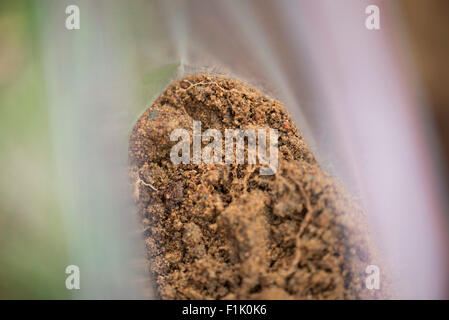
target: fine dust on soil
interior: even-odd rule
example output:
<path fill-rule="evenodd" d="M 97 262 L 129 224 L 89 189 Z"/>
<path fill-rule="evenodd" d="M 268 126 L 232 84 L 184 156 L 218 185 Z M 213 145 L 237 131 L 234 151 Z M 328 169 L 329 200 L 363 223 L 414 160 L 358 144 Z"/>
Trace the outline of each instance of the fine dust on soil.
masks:
<path fill-rule="evenodd" d="M 137 209 L 142 225 L 151 275 L 155 281 L 159 298 L 166 299 L 374 299 L 389 297 L 383 281 L 381 290 L 365 289 L 365 267 L 380 264 L 368 238 L 362 211 L 335 180 L 322 171 L 284 106 L 279 102 L 236 80 L 210 75 L 197 75 L 186 77 L 170 85 L 139 119 L 132 130 L 129 146 L 129 165 Z M 170 141 L 170 134 L 174 129 L 183 128 L 192 133 L 192 120 L 201 120 L 203 131 L 209 128 L 224 129 L 270 128 L 279 130 L 279 167 L 275 175 L 259 175 L 259 165 L 193 164 L 173 164 L 170 159 L 170 148 L 178 142 Z"/>

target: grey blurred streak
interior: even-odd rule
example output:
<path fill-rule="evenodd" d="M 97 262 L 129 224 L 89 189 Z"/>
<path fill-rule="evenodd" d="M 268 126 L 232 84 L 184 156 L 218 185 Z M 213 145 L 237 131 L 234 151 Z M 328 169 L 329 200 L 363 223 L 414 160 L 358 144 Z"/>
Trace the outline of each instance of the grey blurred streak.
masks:
<path fill-rule="evenodd" d="M 127 24 L 117 22 L 118 13 L 123 14 L 124 4 L 115 5 L 105 1 L 53 1 L 41 7 L 41 14 L 44 26 L 41 35 L 45 48 L 42 53 L 52 120 L 53 151 L 59 188 L 56 194 L 67 231 L 66 239 L 69 249 L 70 263 L 80 266 L 81 278 L 81 290 L 74 295 L 78 299 L 126 299 L 153 298 L 152 291 L 149 285 L 142 240 L 137 223 L 137 218 L 132 204 L 127 176 L 127 135 L 130 129 L 131 107 L 139 102 L 136 96 L 136 69 L 132 38 L 120 36 L 131 33 Z M 81 30 L 69 31 L 64 28 L 65 8 L 67 4 L 77 4 L 81 11 Z"/>

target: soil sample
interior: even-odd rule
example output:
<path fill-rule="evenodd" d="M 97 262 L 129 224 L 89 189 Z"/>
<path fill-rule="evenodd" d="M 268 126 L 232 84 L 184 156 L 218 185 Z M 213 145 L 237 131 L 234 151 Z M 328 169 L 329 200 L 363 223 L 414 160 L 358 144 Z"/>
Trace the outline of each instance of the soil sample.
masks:
<path fill-rule="evenodd" d="M 139 119 L 132 130 L 129 146 L 129 165 L 135 200 L 144 235 L 151 276 L 161 299 L 371 299 L 388 297 L 383 276 L 379 290 L 366 288 L 365 282 L 368 276 L 365 272 L 368 265 L 381 265 L 369 241 L 363 212 L 339 184 L 321 169 L 284 106 L 253 88 L 236 80 L 210 75 L 197 75 L 186 77 L 170 85 Z M 190 163 L 173 163 L 170 153 L 178 142 L 170 139 L 171 132 L 181 128 L 191 136 L 195 133 L 194 121 L 201 121 L 201 132 L 211 129 L 218 129 L 224 138 L 226 129 L 277 129 L 278 168 L 271 174 L 261 174 L 262 163 L 225 163 L 224 156 L 222 163 L 205 163 L 191 156 Z M 245 159 L 249 159 L 249 146 L 245 151 Z M 202 149 L 208 144 L 201 141 Z M 194 147 L 189 145 L 191 155 Z"/>

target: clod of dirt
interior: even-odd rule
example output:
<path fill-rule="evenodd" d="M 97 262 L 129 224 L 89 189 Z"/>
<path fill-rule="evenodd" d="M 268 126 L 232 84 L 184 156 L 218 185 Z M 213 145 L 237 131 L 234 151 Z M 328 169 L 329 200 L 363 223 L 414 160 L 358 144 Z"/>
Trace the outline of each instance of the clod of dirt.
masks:
<path fill-rule="evenodd" d="M 284 106 L 279 102 L 236 80 L 209 75 L 196 75 L 186 77 L 170 85 L 139 119 L 132 130 L 129 146 L 129 163 L 136 204 L 144 235 L 151 276 L 155 281 L 158 293 L 162 299 L 369 299 L 390 297 L 383 277 L 380 290 L 365 288 L 366 266 L 381 264 L 371 245 L 362 211 L 335 180 L 322 171 Z M 171 132 L 179 127 L 193 133 L 192 120 L 201 120 L 203 131 L 212 128 L 222 131 L 226 129 L 270 128 L 278 130 L 279 168 L 274 175 L 259 175 L 260 164 L 173 164 L 170 159 L 170 150 L 177 142 L 169 140 Z"/>

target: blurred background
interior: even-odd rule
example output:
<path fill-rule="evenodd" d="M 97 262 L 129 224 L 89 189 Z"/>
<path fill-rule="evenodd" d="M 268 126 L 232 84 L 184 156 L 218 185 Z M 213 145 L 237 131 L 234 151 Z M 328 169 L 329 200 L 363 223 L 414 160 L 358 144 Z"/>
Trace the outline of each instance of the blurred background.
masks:
<path fill-rule="evenodd" d="M 191 73 L 211 72 L 239 78 L 284 101 L 324 169 L 336 177 L 354 194 L 366 211 L 379 245 L 391 269 L 398 298 L 449 298 L 447 182 L 449 157 L 449 55 L 449 2 L 445 0 L 337 1 L 328 0 L 234 1 L 103 1 L 1 0 L 0 5 L 0 299 L 115 299 L 154 298 L 148 278 L 137 219 L 132 206 L 127 177 L 127 141 L 132 124 L 172 79 Z M 65 270 L 68 265 L 80 266 L 81 290 L 67 290 Z M 67 30 L 65 8 L 73 4 L 80 7 L 80 30 Z M 365 7 L 373 4 L 380 8 L 380 30 L 367 30 Z"/>

